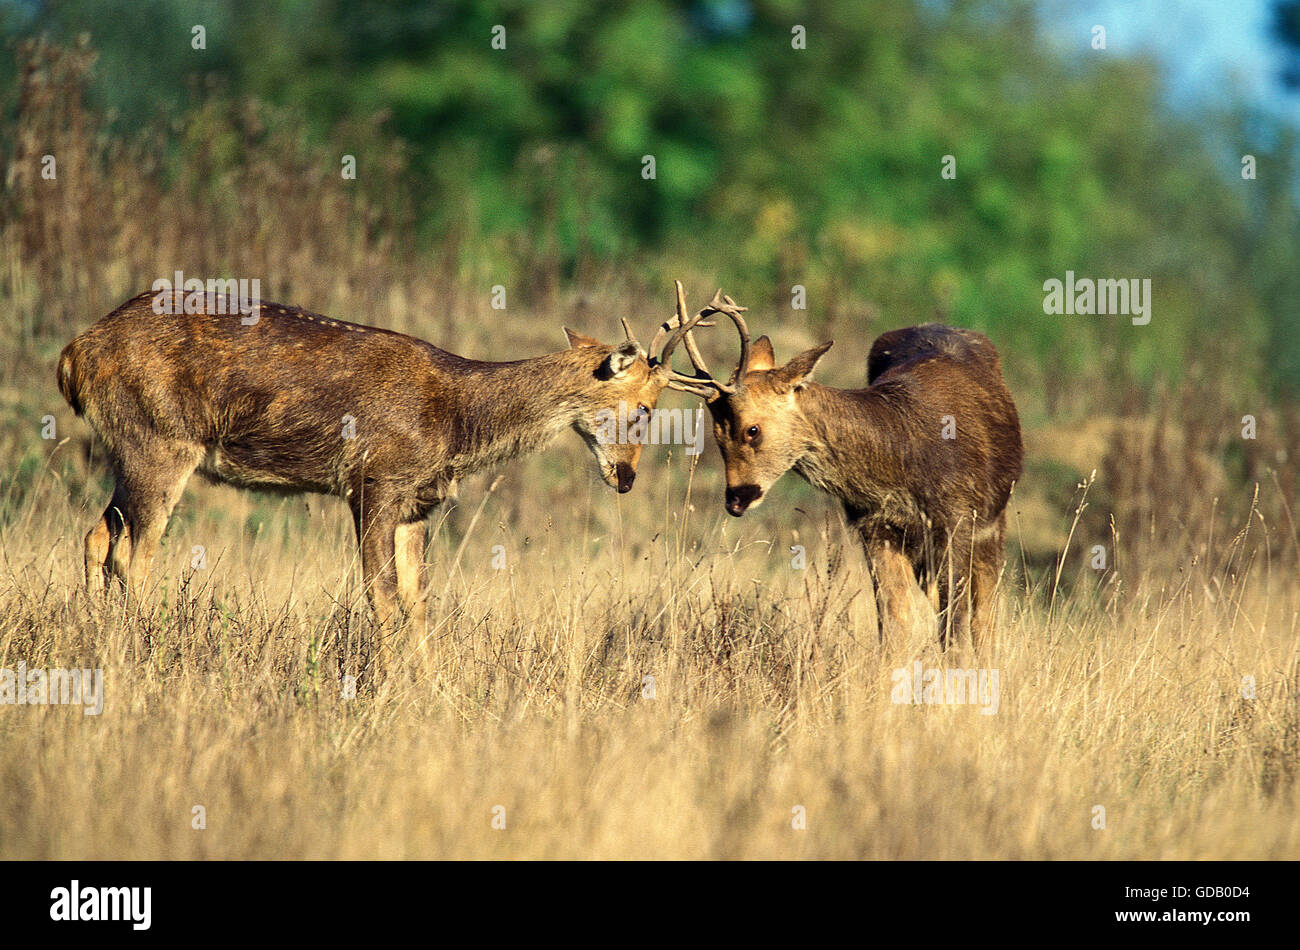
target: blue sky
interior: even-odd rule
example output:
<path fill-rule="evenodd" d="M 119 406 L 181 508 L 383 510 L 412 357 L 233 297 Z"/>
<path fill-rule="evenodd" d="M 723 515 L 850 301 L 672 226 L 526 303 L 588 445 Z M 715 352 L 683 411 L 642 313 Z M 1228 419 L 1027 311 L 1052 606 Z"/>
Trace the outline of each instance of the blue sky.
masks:
<path fill-rule="evenodd" d="M 1161 63 L 1168 77 L 1171 101 L 1187 108 L 1201 102 L 1221 102 L 1232 94 L 1300 125 L 1300 94 L 1284 92 L 1278 78 L 1283 58 L 1270 33 L 1272 0 L 1042 0 L 1044 32 L 1061 47 L 1087 50 L 1093 24 L 1106 26 L 1108 50 L 1123 54 L 1148 53 Z"/>

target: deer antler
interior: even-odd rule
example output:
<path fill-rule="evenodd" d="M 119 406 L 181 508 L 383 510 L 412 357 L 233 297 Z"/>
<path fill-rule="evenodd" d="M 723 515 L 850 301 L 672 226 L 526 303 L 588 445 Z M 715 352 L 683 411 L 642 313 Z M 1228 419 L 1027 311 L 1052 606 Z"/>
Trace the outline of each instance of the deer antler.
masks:
<path fill-rule="evenodd" d="M 727 385 L 715 384 L 722 393 L 735 393 L 742 385 L 749 365 L 751 350 L 750 334 L 744 319 L 741 315 L 748 308 L 737 305 L 734 300 L 719 289 L 706 309 L 707 313 L 720 312 L 725 313 L 736 326 L 740 339 L 741 348 L 736 370 L 731 381 Z"/>
<path fill-rule="evenodd" d="M 688 318 L 685 303 L 685 293 L 680 281 L 674 281 L 677 296 L 675 316 L 660 326 L 652 342 L 650 353 L 659 365 L 668 366 L 672 353 L 681 341 L 685 340 L 688 356 L 697 374 L 709 375 L 709 371 L 696 345 L 691 331 L 697 327 L 711 327 L 715 325 L 712 321 L 705 321 L 708 311 L 702 311 L 693 318 Z"/>
<path fill-rule="evenodd" d="M 692 332 L 696 327 L 712 327 L 714 323 L 705 319 L 709 311 L 701 311 L 692 318 L 687 315 L 684 290 L 680 281 L 675 281 L 676 299 L 676 315 L 660 326 L 651 344 L 650 359 L 652 366 L 660 373 L 667 376 L 670 388 L 707 398 L 713 396 L 712 379 L 707 366 L 695 342 Z M 686 375 L 673 370 L 671 366 L 671 357 L 677 346 L 684 341 L 695 375 Z"/>
<path fill-rule="evenodd" d="M 750 355 L 749 332 L 741 313 L 748 309 L 738 305 L 720 290 L 716 292 L 712 301 L 692 318 L 688 318 L 685 303 L 685 293 L 680 281 L 675 281 L 677 316 L 660 326 L 651 347 L 651 364 L 669 377 L 669 387 L 711 400 L 722 394 L 734 393 L 741 386 Z M 737 327 L 741 342 L 741 353 L 735 376 L 729 383 L 721 383 L 713 378 L 695 342 L 692 332 L 696 327 L 716 325 L 703 319 L 716 313 L 725 313 Z M 677 345 L 684 341 L 695 375 L 688 375 L 677 372 L 670 367 L 671 356 Z"/>

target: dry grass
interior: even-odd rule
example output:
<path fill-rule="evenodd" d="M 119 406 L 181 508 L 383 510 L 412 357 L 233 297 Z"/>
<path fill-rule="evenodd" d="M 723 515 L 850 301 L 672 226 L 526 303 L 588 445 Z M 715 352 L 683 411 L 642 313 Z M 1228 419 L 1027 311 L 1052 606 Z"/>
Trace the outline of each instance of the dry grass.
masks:
<path fill-rule="evenodd" d="M 883 653 L 871 635 L 873 611 L 856 551 L 843 558 L 839 528 L 804 534 L 810 566 L 796 572 L 774 538 L 710 511 L 680 532 L 681 494 L 651 536 L 639 507 L 594 489 L 526 539 L 501 517 L 509 504 L 491 496 L 446 594 L 433 608 L 435 639 L 381 678 L 369 675 L 365 617 L 357 602 L 349 525 L 331 504 L 304 522 L 296 503 L 260 510 L 255 497 L 206 488 L 169 534 L 156 599 L 141 613 L 118 600 L 91 601 L 78 589 L 78 538 L 93 506 L 70 506 L 61 480 L 47 475 L 6 530 L 0 584 L 0 666 L 95 666 L 104 669 L 106 706 L 98 718 L 71 707 L 6 707 L 0 715 L 0 855 L 7 858 L 210 857 L 1243 858 L 1300 856 L 1295 777 L 1300 741 L 1300 686 L 1295 575 L 1259 561 L 1223 577 L 1193 567 L 1110 600 L 1084 577 L 1047 612 L 1043 590 L 1007 592 L 995 643 L 983 655 L 943 654 L 927 639 Z M 999 709 L 891 703 L 892 671 L 918 659 L 928 666 L 998 669 Z M 445 576 L 454 545 L 431 545 L 435 576 Z M 356 698 L 342 698 L 341 675 L 361 675 Z M 205 571 L 188 567 L 193 544 L 210 552 Z M 507 568 L 492 569 L 493 544 L 507 550 Z M 192 828 L 192 806 L 206 808 L 207 828 Z M 792 829 L 793 807 L 806 809 L 807 830 Z M 1106 829 L 1093 829 L 1094 805 L 1106 807 Z M 1244 676 L 1257 682 L 1255 699 L 1242 698 Z M 505 806 L 505 829 L 491 826 L 496 805 Z"/>

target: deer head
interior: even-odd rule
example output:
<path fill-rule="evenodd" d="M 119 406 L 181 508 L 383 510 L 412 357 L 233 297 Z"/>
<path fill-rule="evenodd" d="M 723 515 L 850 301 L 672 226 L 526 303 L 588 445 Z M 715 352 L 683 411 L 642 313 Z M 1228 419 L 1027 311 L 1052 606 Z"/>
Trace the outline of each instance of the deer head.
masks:
<path fill-rule="evenodd" d="M 820 357 L 831 347 L 831 341 L 805 351 L 778 368 L 770 340 L 765 335 L 752 343 L 743 314 L 747 310 L 719 290 L 707 307 L 688 322 L 682 288 L 678 281 L 678 321 L 696 374 L 672 374 L 677 387 L 705 398 L 712 417 L 714 434 L 724 460 L 726 483 L 725 508 L 734 517 L 759 504 L 768 488 L 804 455 L 816 436 L 795 398 Z M 735 370 L 726 384 L 712 378 L 689 333 L 705 315 L 724 313 L 734 324 L 740 336 L 740 356 Z"/>
<path fill-rule="evenodd" d="M 573 426 L 594 455 L 600 476 L 609 485 L 624 494 L 632 488 L 643 446 L 642 440 L 625 438 L 627 433 L 636 431 L 635 422 L 650 415 L 667 383 L 662 374 L 654 371 L 646 354 L 624 320 L 626 341 L 612 347 L 565 327 L 564 331 L 577 359 L 585 359 L 584 368 L 596 363 L 583 393 L 582 404 Z"/>
<path fill-rule="evenodd" d="M 588 348 L 604 354 L 594 376 L 601 383 L 589 405 L 574 426 L 594 454 L 603 479 L 621 492 L 630 491 L 645 441 L 634 434 L 647 431 L 645 426 L 664 388 L 707 396 L 708 372 L 690 331 L 715 324 L 705 319 L 713 311 L 706 309 L 692 318 L 686 318 L 682 285 L 677 281 L 678 313 L 660 325 L 648 350 L 639 343 L 626 320 L 622 320 L 626 340 L 614 348 L 564 327 L 571 348 Z M 698 375 L 684 375 L 673 370 L 670 364 L 672 354 L 682 341 Z"/>

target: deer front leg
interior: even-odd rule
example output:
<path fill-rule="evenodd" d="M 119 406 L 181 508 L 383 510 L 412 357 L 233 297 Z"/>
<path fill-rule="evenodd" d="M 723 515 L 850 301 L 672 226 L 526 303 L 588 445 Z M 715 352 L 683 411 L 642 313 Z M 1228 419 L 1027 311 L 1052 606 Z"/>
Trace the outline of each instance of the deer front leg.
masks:
<path fill-rule="evenodd" d="M 970 622 L 970 631 L 972 647 L 977 650 L 988 641 L 992 626 L 992 598 L 998 575 L 998 563 L 991 559 L 985 558 L 977 561 L 973 568 L 971 578 L 971 598 L 972 606 Z"/>
<path fill-rule="evenodd" d="M 107 557 L 110 570 L 124 581 L 129 592 L 138 599 L 143 597 L 158 547 L 172 513 L 188 479 L 204 454 L 201 446 L 182 443 L 147 441 L 134 448 L 132 458 L 123 461 L 117 489 L 102 522 L 87 536 L 87 560 L 92 563 L 107 544 Z M 120 526 L 124 515 L 125 527 Z"/>
<path fill-rule="evenodd" d="M 911 561 L 896 541 L 887 539 L 863 538 L 869 571 L 873 583 L 881 644 L 887 647 L 899 647 L 907 643 L 916 622 L 915 605 L 917 586 Z"/>
<path fill-rule="evenodd" d="M 126 524 L 125 520 L 126 500 L 124 486 L 119 482 L 108 505 L 100 518 L 85 536 L 85 570 L 87 589 L 93 593 L 103 592 L 111 579 L 113 569 L 109 559 L 115 547 L 121 545 L 121 571 L 123 582 L 126 582 L 126 570 L 130 562 L 130 541 L 126 534 Z"/>
<path fill-rule="evenodd" d="M 394 533 L 394 541 L 397 591 L 411 626 L 411 632 L 417 643 L 423 641 L 427 635 L 427 573 L 425 559 L 427 536 L 426 522 L 422 519 L 414 522 L 398 523 Z"/>
<path fill-rule="evenodd" d="M 392 628 L 397 610 L 397 580 L 395 538 L 398 521 L 393 505 L 367 503 L 354 505 L 354 520 L 362 557 L 363 584 L 378 625 L 386 631 Z"/>

